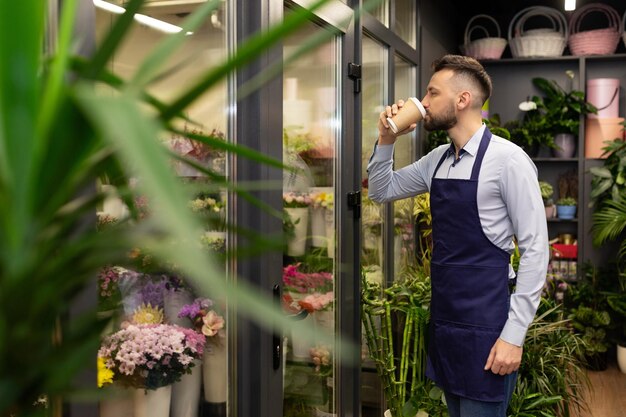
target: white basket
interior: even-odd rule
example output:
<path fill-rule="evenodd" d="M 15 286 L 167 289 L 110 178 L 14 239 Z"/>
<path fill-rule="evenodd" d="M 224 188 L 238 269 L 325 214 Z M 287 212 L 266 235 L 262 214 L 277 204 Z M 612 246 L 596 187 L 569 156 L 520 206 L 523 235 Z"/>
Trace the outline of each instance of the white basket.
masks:
<path fill-rule="evenodd" d="M 471 18 L 468 22 L 465 30 L 464 43 L 460 48 L 463 54 L 477 59 L 499 59 L 502 55 L 507 44 L 506 39 L 500 37 L 501 33 L 497 21 L 488 15 L 480 14 Z M 472 22 L 480 18 L 488 19 L 493 23 L 497 31 L 497 37 L 491 37 L 488 30 L 484 26 L 476 25 L 472 26 Z M 474 40 L 471 40 L 472 33 L 479 28 L 486 37 Z"/>
<path fill-rule="evenodd" d="M 508 30 L 508 38 L 512 56 L 516 58 L 521 57 L 552 57 L 561 56 L 567 44 L 567 37 L 568 31 L 567 22 L 563 14 L 556 9 L 543 6 L 533 6 L 524 9 L 517 13 L 510 22 Z M 524 25 L 528 19 L 537 16 L 541 16 L 549 20 L 551 27 L 525 30 Z"/>

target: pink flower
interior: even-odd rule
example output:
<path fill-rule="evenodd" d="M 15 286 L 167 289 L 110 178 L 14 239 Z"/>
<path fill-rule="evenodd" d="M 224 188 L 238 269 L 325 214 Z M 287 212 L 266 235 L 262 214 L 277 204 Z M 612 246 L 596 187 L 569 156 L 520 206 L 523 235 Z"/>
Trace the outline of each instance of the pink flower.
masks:
<path fill-rule="evenodd" d="M 207 336 L 211 337 L 217 334 L 218 331 L 224 328 L 224 318 L 216 313 L 214 310 L 210 310 L 202 319 L 203 323 L 202 329 L 202 333 Z"/>

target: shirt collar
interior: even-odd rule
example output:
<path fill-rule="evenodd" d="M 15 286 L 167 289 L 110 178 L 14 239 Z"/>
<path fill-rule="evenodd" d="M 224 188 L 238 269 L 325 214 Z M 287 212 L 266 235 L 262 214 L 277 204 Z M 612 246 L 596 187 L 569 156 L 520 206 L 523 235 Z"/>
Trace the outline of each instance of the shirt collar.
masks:
<path fill-rule="evenodd" d="M 474 133 L 470 139 L 460 151 L 459 154 L 460 155 L 467 153 L 473 156 L 475 156 L 477 152 L 483 135 L 486 127 L 487 126 L 483 123 L 479 129 Z M 455 148 L 453 143 L 450 143 L 450 147 L 447 152 L 453 155 L 455 154 Z"/>

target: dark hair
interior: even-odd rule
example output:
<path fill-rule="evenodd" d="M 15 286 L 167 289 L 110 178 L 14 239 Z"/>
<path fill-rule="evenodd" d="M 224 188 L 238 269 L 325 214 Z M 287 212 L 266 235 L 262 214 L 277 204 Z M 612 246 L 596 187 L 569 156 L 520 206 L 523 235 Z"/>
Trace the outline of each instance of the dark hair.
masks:
<path fill-rule="evenodd" d="M 432 64 L 432 68 L 435 73 L 444 69 L 451 69 L 455 74 L 467 76 L 476 83 L 483 95 L 481 105 L 491 96 L 492 90 L 492 82 L 490 77 L 482 65 L 475 59 L 470 57 L 458 55 L 453 55 L 449 54 L 442 57 L 442 58 L 435 60 Z"/>

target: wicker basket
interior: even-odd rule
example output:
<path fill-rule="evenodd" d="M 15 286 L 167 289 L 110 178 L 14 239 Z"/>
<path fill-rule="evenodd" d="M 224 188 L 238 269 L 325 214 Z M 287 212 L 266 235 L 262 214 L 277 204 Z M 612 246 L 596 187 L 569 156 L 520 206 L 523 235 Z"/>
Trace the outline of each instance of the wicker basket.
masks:
<path fill-rule="evenodd" d="M 500 28 L 496 20 L 487 15 L 480 14 L 471 18 L 468 22 L 465 30 L 464 43 L 460 49 L 463 54 L 477 59 L 499 59 L 502 55 L 507 44 L 506 39 L 500 37 Z M 495 25 L 497 33 L 497 37 L 491 37 L 488 30 L 484 27 L 479 25 L 472 26 L 475 20 L 481 18 L 489 20 Z M 481 30 L 486 37 L 477 39 L 472 41 L 470 36 L 477 30 Z"/>
<path fill-rule="evenodd" d="M 569 47 L 572 54 L 576 56 L 603 54 L 610 54 L 614 53 L 622 35 L 621 22 L 620 17 L 616 10 L 609 6 L 598 3 L 593 3 L 584 6 L 576 10 L 571 17 L 570 26 Z M 584 31 L 580 32 L 580 26 L 583 18 L 591 12 L 601 12 L 608 18 L 608 28 L 603 28 Z"/>
<path fill-rule="evenodd" d="M 563 14 L 556 9 L 542 6 L 533 6 L 524 9 L 517 13 L 510 22 L 508 30 L 508 39 L 511 51 L 513 57 L 554 57 L 562 55 L 567 43 L 567 37 L 568 31 L 567 22 Z M 540 16 L 549 21 L 552 26 L 549 28 L 544 28 L 525 30 L 524 27 L 529 18 Z"/>

